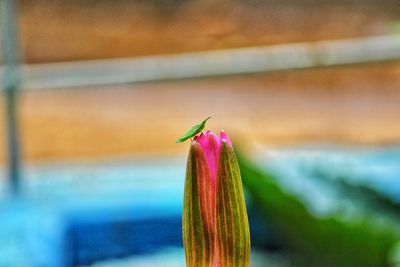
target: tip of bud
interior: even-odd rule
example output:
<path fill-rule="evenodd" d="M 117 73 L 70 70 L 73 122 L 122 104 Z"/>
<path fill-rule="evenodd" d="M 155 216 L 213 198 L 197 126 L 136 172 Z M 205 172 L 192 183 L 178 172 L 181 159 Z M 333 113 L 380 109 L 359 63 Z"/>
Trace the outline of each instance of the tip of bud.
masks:
<path fill-rule="evenodd" d="M 229 146 L 233 147 L 232 141 L 231 140 L 227 133 L 223 130 L 220 131 L 220 136 L 216 135 L 216 134 L 209 130 L 202 132 L 196 136 L 194 138 L 192 142 L 196 141 L 199 144 L 206 150 L 210 143 L 210 140 L 213 139 L 216 143 L 219 149 L 223 141 L 229 145 Z"/>
<path fill-rule="evenodd" d="M 232 147 L 233 147 L 233 145 L 230 138 L 224 130 L 221 130 L 220 132 L 221 142 L 225 142 L 226 143 Z"/>

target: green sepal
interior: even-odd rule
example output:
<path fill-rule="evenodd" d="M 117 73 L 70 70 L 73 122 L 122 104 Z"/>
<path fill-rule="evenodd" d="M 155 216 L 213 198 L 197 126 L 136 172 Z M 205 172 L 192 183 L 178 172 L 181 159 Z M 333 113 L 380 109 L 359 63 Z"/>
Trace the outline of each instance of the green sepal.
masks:
<path fill-rule="evenodd" d="M 216 243 L 218 266 L 224 266 L 247 267 L 250 265 L 250 234 L 247 214 L 241 177 L 237 159 L 234 150 L 230 145 L 223 141 L 221 145 L 221 149 L 216 184 L 216 201 L 217 205 L 216 218 Z"/>
<path fill-rule="evenodd" d="M 213 190 L 213 178 L 204 152 L 200 145 L 196 142 L 192 142 L 188 158 L 187 164 L 184 193 L 183 216 L 182 222 L 183 240 L 187 267 L 212 267 L 214 262 L 214 239 L 215 203 L 215 190 Z"/>

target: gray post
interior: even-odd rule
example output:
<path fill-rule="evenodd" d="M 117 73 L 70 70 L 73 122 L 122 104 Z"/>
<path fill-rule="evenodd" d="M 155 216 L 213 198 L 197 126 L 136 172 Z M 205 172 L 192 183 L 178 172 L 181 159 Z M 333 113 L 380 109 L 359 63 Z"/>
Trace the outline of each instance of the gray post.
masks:
<path fill-rule="evenodd" d="M 18 68 L 20 61 L 18 36 L 17 35 L 17 23 L 15 2 L 12 0 L 1 0 L 1 23 L 3 32 L 2 37 L 2 44 L 4 63 L 4 86 L 6 113 L 6 117 L 8 145 L 7 151 L 8 153 L 8 162 L 9 184 L 11 192 L 15 195 L 19 192 L 20 186 L 20 164 L 19 139 L 17 117 L 17 105 L 18 89 L 20 82 L 20 77 Z"/>

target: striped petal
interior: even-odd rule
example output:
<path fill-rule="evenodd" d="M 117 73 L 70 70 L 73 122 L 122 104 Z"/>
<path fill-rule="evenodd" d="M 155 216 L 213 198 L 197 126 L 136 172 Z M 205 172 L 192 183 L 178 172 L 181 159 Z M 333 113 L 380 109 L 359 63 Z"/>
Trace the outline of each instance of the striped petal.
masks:
<path fill-rule="evenodd" d="M 222 139 L 218 173 L 216 183 L 216 201 L 217 205 L 216 218 L 216 266 L 225 266 L 246 267 L 250 265 L 250 234 L 242 183 L 237 159 L 229 139 L 227 140 Z"/>
<path fill-rule="evenodd" d="M 184 194 L 183 221 L 183 238 L 187 267 L 192 267 L 213 266 L 214 262 L 214 258 L 215 214 L 216 210 L 215 205 L 215 192 L 213 179 L 211 170 L 207 161 L 206 155 L 200 144 L 193 140 L 188 157 Z"/>

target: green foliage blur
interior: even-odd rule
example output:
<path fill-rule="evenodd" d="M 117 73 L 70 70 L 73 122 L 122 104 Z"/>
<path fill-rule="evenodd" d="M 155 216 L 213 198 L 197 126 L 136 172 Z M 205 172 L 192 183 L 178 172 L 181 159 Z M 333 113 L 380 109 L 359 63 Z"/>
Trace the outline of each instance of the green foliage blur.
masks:
<path fill-rule="evenodd" d="M 351 197 L 359 204 L 360 213 L 352 218 L 343 218 L 338 215 L 332 215 L 328 217 L 320 217 L 309 212 L 305 204 L 293 195 L 285 192 L 276 181 L 276 177 L 257 166 L 240 153 L 237 153 L 243 181 L 250 201 L 261 215 L 265 224 L 279 238 L 284 249 L 285 257 L 288 257 L 294 266 L 314 267 L 380 267 L 399 266 L 397 261 L 400 236 L 398 226 L 400 221 L 396 214 L 400 209 L 397 204 L 387 199 L 371 189 L 352 186 L 340 180 L 334 185 Z"/>

